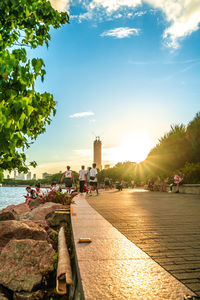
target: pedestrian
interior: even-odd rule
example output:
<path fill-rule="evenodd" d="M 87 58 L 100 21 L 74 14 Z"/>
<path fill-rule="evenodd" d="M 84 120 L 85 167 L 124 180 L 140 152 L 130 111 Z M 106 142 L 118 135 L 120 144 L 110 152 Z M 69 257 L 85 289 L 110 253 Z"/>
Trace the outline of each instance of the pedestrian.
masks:
<path fill-rule="evenodd" d="M 79 171 L 79 175 L 80 189 L 80 193 L 83 193 L 84 191 L 84 186 L 86 181 L 87 183 L 87 171 L 85 170 L 85 166 L 81 166 L 81 170 Z"/>
<path fill-rule="evenodd" d="M 110 185 L 110 181 L 108 177 L 105 177 L 104 180 L 104 184 L 105 190 L 109 189 Z"/>
<path fill-rule="evenodd" d="M 70 169 L 70 166 L 67 166 L 67 170 L 63 173 L 63 175 L 61 179 L 61 183 L 62 183 L 64 179 L 66 189 L 69 194 L 70 194 L 72 186 L 73 183 L 74 185 L 74 180 L 73 173 Z"/>
<path fill-rule="evenodd" d="M 91 167 L 88 167 L 87 178 L 87 195 L 88 193 L 91 194 L 91 190 L 90 181 L 90 173 Z"/>
<path fill-rule="evenodd" d="M 93 163 L 92 168 L 90 170 L 90 175 L 89 173 L 90 178 L 90 182 L 89 180 L 91 188 L 94 192 L 96 190 L 98 196 L 98 192 L 97 179 L 98 172 L 96 168 L 96 163 Z"/>

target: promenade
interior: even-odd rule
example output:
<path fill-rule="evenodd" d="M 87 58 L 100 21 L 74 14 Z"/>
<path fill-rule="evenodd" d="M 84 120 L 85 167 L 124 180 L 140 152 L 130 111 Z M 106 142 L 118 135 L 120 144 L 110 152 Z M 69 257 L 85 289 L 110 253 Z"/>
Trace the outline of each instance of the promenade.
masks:
<path fill-rule="evenodd" d="M 89 204 L 124 235 L 137 246 L 145 252 L 154 260 L 181 282 L 198 295 L 200 295 L 200 195 L 182 194 L 172 194 L 157 192 L 151 192 L 138 189 L 128 189 L 121 192 L 114 190 L 108 191 L 104 191 L 98 196 L 87 197 Z"/>

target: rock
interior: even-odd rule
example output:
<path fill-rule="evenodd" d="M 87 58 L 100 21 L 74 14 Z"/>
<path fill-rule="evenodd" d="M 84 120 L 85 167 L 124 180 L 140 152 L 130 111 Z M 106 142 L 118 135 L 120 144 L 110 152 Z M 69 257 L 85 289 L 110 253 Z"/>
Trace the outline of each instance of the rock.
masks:
<path fill-rule="evenodd" d="M 38 291 L 30 293 L 28 292 L 15 293 L 14 296 L 14 298 L 12 299 L 17 300 L 36 300 L 43 299 L 44 297 L 44 293 L 45 295 L 44 291 L 40 290 L 38 290 Z"/>
<path fill-rule="evenodd" d="M 51 228 L 50 227 L 47 231 L 48 235 L 50 239 L 50 243 L 51 243 L 54 249 L 57 249 L 58 245 L 58 232 Z"/>
<path fill-rule="evenodd" d="M 46 220 L 47 220 L 51 228 L 52 227 L 59 227 L 59 228 L 63 225 L 70 224 L 70 211 L 61 211 L 55 212 L 56 211 L 52 212 L 46 216 Z"/>
<path fill-rule="evenodd" d="M 4 247 L 11 239 L 25 239 L 42 240 L 46 240 L 48 236 L 45 230 L 38 225 L 33 222 L 33 221 L 29 220 L 21 221 L 12 220 L 2 221 L 0 223 L 0 248 Z"/>
<path fill-rule="evenodd" d="M 27 215 L 30 211 L 30 210 L 29 206 L 25 203 L 22 203 L 18 205 L 15 205 L 14 210 L 19 217 L 20 219 L 26 217 Z"/>
<path fill-rule="evenodd" d="M 27 292 L 31 292 L 35 289 L 39 287 L 41 283 L 43 275 L 48 273 L 53 270 L 54 265 L 54 261 L 53 256 L 55 252 L 50 244 L 45 241 L 37 240 L 25 239 L 23 240 L 10 240 L 7 244 L 2 250 L 0 257 L 0 284 L 8 288 L 13 291 L 18 292 L 22 291 Z"/>
<path fill-rule="evenodd" d="M 47 203 L 41 205 L 34 209 L 29 213 L 27 217 L 35 222 L 36 221 L 41 220 L 45 220 L 47 215 L 49 215 L 49 214 L 57 209 L 61 209 L 66 207 L 61 204 L 59 204 L 51 202 L 47 202 Z"/>
<path fill-rule="evenodd" d="M 18 205 L 10 205 L 8 206 L 4 209 L 0 211 L 0 221 L 5 220 L 18 220 L 22 218 L 26 218 L 26 216 L 30 211 L 30 209 L 26 203 L 22 203 Z"/>
<path fill-rule="evenodd" d="M 33 202 L 32 200 L 29 204 L 29 207 L 31 210 L 39 206 L 40 205 L 44 203 L 40 202 L 43 200 L 40 198 L 36 198 Z"/>
<path fill-rule="evenodd" d="M 1 211 L 0 214 L 0 221 L 11 220 L 16 220 L 16 216 L 17 217 L 15 213 L 13 212 L 15 211 Z"/>

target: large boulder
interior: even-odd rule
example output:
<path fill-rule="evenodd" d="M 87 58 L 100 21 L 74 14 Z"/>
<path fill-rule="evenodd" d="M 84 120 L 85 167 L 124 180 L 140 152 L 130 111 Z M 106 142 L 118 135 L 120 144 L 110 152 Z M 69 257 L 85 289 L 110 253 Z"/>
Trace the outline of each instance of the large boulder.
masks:
<path fill-rule="evenodd" d="M 7 244 L 2 250 L 0 257 L 0 284 L 6 287 L 15 292 L 19 292 L 21 291 L 28 292 L 32 292 L 40 286 L 42 280 L 42 276 L 48 273 L 53 270 L 54 265 L 54 261 L 53 257 L 55 252 L 50 244 L 45 241 L 28 239 L 22 240 L 10 240 Z"/>
<path fill-rule="evenodd" d="M 22 204 L 15 205 L 14 210 L 19 217 L 20 219 L 25 218 L 26 218 L 27 214 L 31 211 L 30 210 L 29 206 L 25 203 L 20 203 Z"/>
<path fill-rule="evenodd" d="M 4 247 L 11 239 L 26 239 L 41 240 L 45 240 L 49 237 L 48 236 L 45 230 L 30 220 L 20 221 L 12 220 L 9 220 L 5 221 L 1 221 L 0 224 L 0 249 Z"/>
<path fill-rule="evenodd" d="M 50 202 L 46 202 L 48 203 L 42 204 L 34 209 L 29 213 L 27 217 L 35 222 L 43 220 L 45 220 L 47 215 L 48 215 L 53 212 L 57 209 L 67 208 L 69 207 L 66 207 L 61 204 Z"/>
<path fill-rule="evenodd" d="M 29 206 L 25 203 L 22 203 L 18 205 L 10 205 L 5 208 L 4 209 L 0 211 L 0 221 L 7 220 L 18 220 L 24 218 L 26 218 L 26 216 L 30 211 L 30 210 Z"/>
<path fill-rule="evenodd" d="M 14 210 L 15 205 L 10 205 L 5 208 L 1 210 L 0 211 L 0 221 L 9 220 L 16 220 L 18 216 L 16 212 Z"/>

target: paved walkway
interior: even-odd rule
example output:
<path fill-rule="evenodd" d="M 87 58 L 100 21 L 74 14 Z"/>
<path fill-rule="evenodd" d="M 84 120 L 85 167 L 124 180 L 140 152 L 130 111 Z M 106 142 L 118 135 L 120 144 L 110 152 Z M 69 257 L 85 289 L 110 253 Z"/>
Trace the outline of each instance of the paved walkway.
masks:
<path fill-rule="evenodd" d="M 200 195 L 178 194 L 172 194 L 157 192 L 152 192 L 136 190 L 125 190 L 121 192 L 114 190 L 104 192 L 97 196 L 88 197 L 87 199 L 90 205 L 94 208 L 106 219 L 130 240 L 139 247 L 175 277 L 187 286 L 198 295 L 200 295 Z"/>

